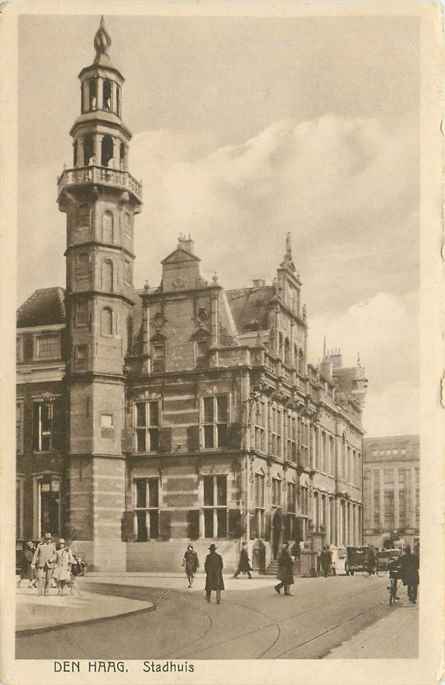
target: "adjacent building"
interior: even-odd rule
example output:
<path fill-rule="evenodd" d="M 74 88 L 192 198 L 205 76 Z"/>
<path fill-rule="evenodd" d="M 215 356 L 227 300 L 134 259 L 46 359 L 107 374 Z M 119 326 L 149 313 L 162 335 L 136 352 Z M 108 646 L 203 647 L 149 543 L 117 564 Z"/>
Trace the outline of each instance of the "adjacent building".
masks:
<path fill-rule="evenodd" d="M 417 544 L 419 540 L 420 498 L 420 442 L 417 434 L 385 437 L 365 438 L 364 443 L 364 536 L 367 543 L 380 547 L 392 541 L 399 540 L 412 545 Z"/>
<path fill-rule="evenodd" d="M 142 186 L 129 172 L 129 146 L 131 135 L 122 118 L 124 77 L 109 59 L 110 38 L 102 21 L 94 40 L 95 62 L 81 71 L 81 111 L 70 132 L 73 139 L 73 162 L 58 179 L 58 204 L 67 221 L 66 286 L 37 290 L 17 311 L 17 539 L 36 538 L 47 531 L 72 538 L 94 568 L 132 570 L 178 568 L 185 546 L 191 539 L 202 556 L 211 541 L 216 541 L 229 568 L 235 563 L 241 538 L 264 551 L 266 565 L 275 558 L 283 540 L 358 545 L 362 539 L 362 411 L 367 383 L 363 366 L 344 367 L 340 352 L 326 353 L 318 367 L 307 360 L 308 318 L 302 300 L 302 284 L 293 260 L 290 235 L 286 239 L 283 259 L 271 284 L 257 279 L 251 286 L 227 291 L 215 276 L 210 283 L 201 276 L 200 259 L 190 237 L 180 236 L 176 247 L 162 262 L 162 281 L 155 287 L 134 288 L 133 279 L 135 218 L 142 208 Z"/>

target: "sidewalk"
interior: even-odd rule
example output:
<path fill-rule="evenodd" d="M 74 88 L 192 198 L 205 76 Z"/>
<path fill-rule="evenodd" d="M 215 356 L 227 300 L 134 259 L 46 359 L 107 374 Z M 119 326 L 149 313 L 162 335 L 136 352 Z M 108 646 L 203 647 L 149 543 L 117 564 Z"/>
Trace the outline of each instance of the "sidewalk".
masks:
<path fill-rule="evenodd" d="M 91 622 L 115 616 L 154 609 L 154 605 L 149 602 L 99 594 L 81 589 L 79 584 L 74 594 L 61 596 L 56 594 L 56 590 L 52 589 L 50 594 L 46 596 L 38 596 L 35 589 L 27 588 L 16 588 L 16 632 L 22 634 L 29 634 L 55 627 L 65 626 L 77 623 Z"/>
<path fill-rule="evenodd" d="M 402 602 L 397 606 L 386 616 L 359 632 L 350 639 L 329 652 L 325 658 L 334 659 L 374 658 L 382 659 L 387 658 L 418 658 L 418 613 L 417 606 L 411 605 L 407 602 Z"/>

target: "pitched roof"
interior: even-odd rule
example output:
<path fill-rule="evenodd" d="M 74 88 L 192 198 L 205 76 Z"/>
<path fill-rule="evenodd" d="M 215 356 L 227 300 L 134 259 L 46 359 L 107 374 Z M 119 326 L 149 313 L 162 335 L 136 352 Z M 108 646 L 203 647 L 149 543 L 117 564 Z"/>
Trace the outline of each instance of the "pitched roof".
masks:
<path fill-rule="evenodd" d="M 50 288 L 38 289 L 17 309 L 17 328 L 45 325 L 60 324 L 65 323 L 65 305 L 64 301 L 65 293 L 64 289 L 59 287 L 54 287 Z"/>
<path fill-rule="evenodd" d="M 238 330 L 241 333 L 258 329 L 266 329 L 268 326 L 268 310 L 270 302 L 274 294 L 274 286 L 260 286 L 226 291 L 227 298 Z"/>
<path fill-rule="evenodd" d="M 197 261 L 201 261 L 200 258 L 195 255 L 182 247 L 178 247 L 161 261 L 161 264 L 179 263 Z"/>

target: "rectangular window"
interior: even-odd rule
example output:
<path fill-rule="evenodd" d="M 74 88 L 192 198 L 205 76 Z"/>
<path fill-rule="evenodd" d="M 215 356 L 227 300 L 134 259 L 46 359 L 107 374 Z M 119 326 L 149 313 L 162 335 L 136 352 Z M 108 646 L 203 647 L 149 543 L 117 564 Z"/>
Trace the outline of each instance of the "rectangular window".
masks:
<path fill-rule="evenodd" d="M 134 480 L 135 492 L 135 509 L 136 541 L 146 541 L 150 539 L 157 539 L 159 536 L 159 479 L 155 478 L 139 478 Z"/>
<path fill-rule="evenodd" d="M 291 513 L 296 513 L 296 487 L 295 483 L 287 483 L 287 511 Z"/>
<path fill-rule="evenodd" d="M 281 502 L 281 480 L 273 477 L 272 482 L 272 505 L 279 506 L 280 506 Z"/>
<path fill-rule="evenodd" d="M 35 451 L 49 451 L 52 447 L 54 411 L 54 403 L 51 401 L 39 401 L 33 403 L 33 447 Z"/>
<path fill-rule="evenodd" d="M 281 451 L 282 417 L 282 413 L 281 409 L 275 406 L 272 406 L 271 413 L 271 451 L 273 456 L 280 457 L 281 455 Z"/>
<path fill-rule="evenodd" d="M 88 345 L 82 344 L 84 345 L 76 345 L 75 348 L 75 361 L 79 364 L 81 364 L 87 361 L 88 357 Z"/>
<path fill-rule="evenodd" d="M 254 449 L 263 453 L 265 449 L 265 403 L 261 401 L 257 401 L 254 408 L 253 412 L 254 416 L 254 433 L 253 437 L 254 445 Z"/>
<path fill-rule="evenodd" d="M 217 396 L 203 398 L 201 418 L 202 422 L 202 431 L 204 448 L 219 448 L 227 446 L 228 442 L 229 403 L 229 395 L 219 395 Z"/>
<path fill-rule="evenodd" d="M 61 349 L 60 342 L 60 334 L 58 333 L 56 334 L 47 334 L 38 336 L 37 341 L 37 355 L 39 359 L 56 359 L 60 358 Z"/>
<path fill-rule="evenodd" d="M 23 453 L 24 439 L 24 403 L 21 401 L 16 403 L 16 452 L 19 454 Z"/>
<path fill-rule="evenodd" d="M 228 526 L 227 515 L 228 517 L 227 502 L 227 475 L 216 475 L 214 476 L 205 476 L 203 479 L 203 494 L 204 534 L 205 538 L 223 538 L 227 537 Z"/>
<path fill-rule="evenodd" d="M 153 344 L 152 345 L 152 369 L 153 373 L 163 373 L 165 370 L 165 343 L 158 342 Z"/>
<path fill-rule="evenodd" d="M 77 302 L 76 307 L 76 317 L 75 322 L 77 327 L 87 326 L 89 321 L 88 302 L 82 300 Z"/>
<path fill-rule="evenodd" d="M 384 490 L 384 528 L 392 530 L 395 524 L 394 515 L 394 490 Z"/>
<path fill-rule="evenodd" d="M 255 512 L 256 536 L 260 538 L 265 536 L 265 520 L 264 522 L 265 514 L 265 476 L 262 474 L 255 474 Z"/>
<path fill-rule="evenodd" d="M 159 451 L 160 443 L 160 409 L 158 400 L 150 401 L 136 402 L 135 407 L 136 441 L 136 446 L 137 452 L 145 453 L 146 452 L 155 452 Z"/>

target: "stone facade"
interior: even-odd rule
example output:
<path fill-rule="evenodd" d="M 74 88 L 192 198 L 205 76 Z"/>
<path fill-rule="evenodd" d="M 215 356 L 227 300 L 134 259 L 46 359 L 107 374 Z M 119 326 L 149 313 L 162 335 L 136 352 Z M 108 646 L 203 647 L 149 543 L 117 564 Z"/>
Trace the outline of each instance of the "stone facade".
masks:
<path fill-rule="evenodd" d="M 307 361 L 308 321 L 288 235 L 283 259 L 271 284 L 256 280 L 252 286 L 226 291 L 215 276 L 210 284 L 201 277 L 200 262 L 190 237 L 180 236 L 176 249 L 163 260 L 160 286 L 135 290 L 132 277 L 135 217 L 142 207 L 142 186 L 128 173 L 130 133 L 121 119 L 123 76 L 110 62 L 108 33 L 102 23 L 95 38 L 96 60 L 80 72 L 82 98 L 81 113 L 73 127 L 73 168 L 64 170 L 58 182 L 58 203 L 67 220 L 66 287 L 37 291 L 18 311 L 17 365 L 18 539 L 41 536 L 46 530 L 72 538 L 94 568 L 130 570 L 178 568 L 185 544 L 192 540 L 203 555 L 210 541 L 217 541 L 229 569 L 235 565 L 241 539 L 248 539 L 256 566 L 263 568 L 274 558 L 283 539 L 307 543 L 359 544 L 362 540 L 362 408 L 367 388 L 363 367 L 343 367 L 340 353 L 325 354 L 319 367 Z"/>
<path fill-rule="evenodd" d="M 420 504 L 420 446 L 419 435 L 401 435 L 375 438 L 369 437 L 364 440 L 364 505 L 365 509 L 364 532 L 366 542 L 380 548 L 386 540 L 388 545 L 390 540 L 401 541 L 415 546 L 419 540 Z"/>

